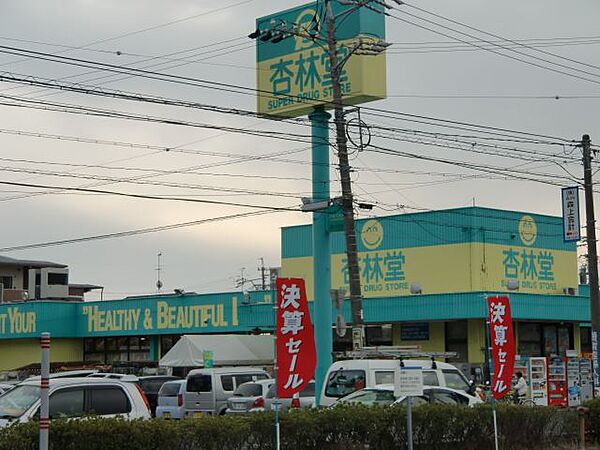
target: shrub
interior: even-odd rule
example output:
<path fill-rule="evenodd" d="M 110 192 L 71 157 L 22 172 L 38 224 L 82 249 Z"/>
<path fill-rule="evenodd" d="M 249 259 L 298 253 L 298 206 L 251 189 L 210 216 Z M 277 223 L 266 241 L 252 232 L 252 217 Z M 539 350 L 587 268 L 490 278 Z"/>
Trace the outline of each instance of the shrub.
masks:
<path fill-rule="evenodd" d="M 89 419 L 74 421 L 55 421 L 50 425 L 50 450 L 114 450 L 118 449 L 141 450 L 273 450 L 273 416 L 270 412 L 244 416 L 208 417 L 175 422 L 159 420 L 129 422 L 117 419 Z M 298 450 L 382 450 L 406 448 L 406 410 L 402 408 L 339 407 L 282 414 L 281 419 L 282 448 Z M 413 432 L 416 449 L 447 449 L 484 450 L 493 448 L 493 433 L 492 412 L 489 405 L 473 408 L 436 405 L 413 408 Z M 498 405 L 498 420 L 501 449 L 547 449 L 557 445 L 570 445 L 577 440 L 577 412 L 541 407 L 523 407 L 508 405 Z M 33 450 L 38 448 L 38 430 L 36 422 L 14 426 L 0 431 L 0 450 Z M 590 435 L 597 438 L 599 430 L 600 402 L 594 408 L 596 423 L 590 429 Z"/>

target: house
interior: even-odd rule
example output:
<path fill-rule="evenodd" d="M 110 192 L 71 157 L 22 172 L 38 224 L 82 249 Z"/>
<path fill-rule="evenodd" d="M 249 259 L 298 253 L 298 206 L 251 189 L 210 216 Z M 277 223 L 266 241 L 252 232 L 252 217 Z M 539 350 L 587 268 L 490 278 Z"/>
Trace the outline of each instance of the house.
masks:
<path fill-rule="evenodd" d="M 4 256 L 0 256 L 0 303 L 13 302 L 21 302 L 31 300 L 56 300 L 83 301 L 85 293 L 103 287 L 89 284 L 69 284 L 69 270 L 67 265 L 45 261 L 17 259 Z"/>

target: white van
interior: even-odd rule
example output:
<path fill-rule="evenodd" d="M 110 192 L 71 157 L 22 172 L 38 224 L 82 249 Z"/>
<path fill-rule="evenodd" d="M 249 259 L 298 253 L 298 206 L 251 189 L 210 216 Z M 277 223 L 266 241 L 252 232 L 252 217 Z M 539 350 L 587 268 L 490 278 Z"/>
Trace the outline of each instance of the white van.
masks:
<path fill-rule="evenodd" d="M 232 396 L 236 388 L 245 382 L 261 380 L 270 378 L 269 374 L 263 369 L 254 367 L 223 367 L 215 368 L 197 369 L 190 371 L 187 377 L 186 388 L 184 395 L 184 400 L 186 416 L 201 416 L 202 414 L 221 415 L 225 413 L 228 398 Z"/>
<path fill-rule="evenodd" d="M 400 364 L 399 360 L 385 359 L 362 359 L 358 360 L 344 360 L 333 363 L 327 373 L 320 397 L 320 407 L 328 407 L 340 398 L 360 389 L 385 384 L 394 384 L 394 371 Z M 423 380 L 425 386 L 443 386 L 471 393 L 474 388 L 461 371 L 451 364 L 437 361 L 404 359 L 404 365 L 423 367 Z"/>

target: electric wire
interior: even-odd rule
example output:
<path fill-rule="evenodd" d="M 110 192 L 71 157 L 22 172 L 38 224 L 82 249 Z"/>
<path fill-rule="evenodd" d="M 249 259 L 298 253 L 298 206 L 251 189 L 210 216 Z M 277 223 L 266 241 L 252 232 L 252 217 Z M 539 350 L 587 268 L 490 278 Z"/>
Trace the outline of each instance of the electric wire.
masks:
<path fill-rule="evenodd" d="M 549 71 L 592 83 L 600 85 L 600 79 L 590 78 L 561 70 L 519 57 L 513 56 L 494 49 L 487 48 L 483 46 L 443 32 L 419 24 L 390 13 L 385 14 L 397 20 L 448 38 L 454 40 L 458 41 L 501 56 Z M 589 76 L 600 77 L 600 74 L 593 73 L 541 58 L 498 44 L 494 44 L 490 41 L 485 41 L 497 48 L 511 51 L 515 53 L 524 55 L 536 61 L 540 61 L 552 64 L 561 67 L 565 67 L 569 70 L 576 72 L 583 73 Z M 398 10 L 403 14 L 461 35 L 476 39 L 474 35 L 460 31 L 428 19 L 407 12 L 402 10 Z"/>
<path fill-rule="evenodd" d="M 260 209 L 276 211 L 291 211 L 295 212 L 302 211 L 298 208 L 293 208 L 259 205 L 201 199 L 196 199 L 177 197 L 168 197 L 164 196 L 160 197 L 147 194 L 141 194 L 113 191 L 76 187 L 44 185 L 40 184 L 12 182 L 0 180 L 0 184 L 11 186 L 26 187 L 42 189 L 81 192 L 88 193 L 109 195 L 148 200 L 155 200 L 181 202 L 205 204 L 240 207 Z"/>
<path fill-rule="evenodd" d="M 191 221 L 159 226 L 142 228 L 138 229 L 97 235 L 43 242 L 5 247 L 0 247 L 0 253 L 50 247 L 78 243 L 127 237 L 159 232 L 196 226 L 211 223 L 215 223 L 224 221 L 244 218 L 276 213 L 281 211 L 255 211 L 251 212 L 242 213 Z"/>

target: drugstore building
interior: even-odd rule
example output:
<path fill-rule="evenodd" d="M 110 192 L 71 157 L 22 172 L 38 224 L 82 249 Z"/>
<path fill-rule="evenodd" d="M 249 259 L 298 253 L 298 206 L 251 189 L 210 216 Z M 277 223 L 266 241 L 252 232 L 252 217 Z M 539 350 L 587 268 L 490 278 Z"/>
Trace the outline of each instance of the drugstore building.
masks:
<path fill-rule="evenodd" d="M 454 363 L 471 373 L 484 363 L 486 295 L 509 294 L 513 311 L 518 354 L 522 357 L 591 353 L 589 289 L 578 272 L 576 244 L 563 242 L 561 217 L 475 207 L 361 219 L 357 223 L 357 236 L 364 301 L 367 343 L 371 345 L 415 345 L 426 351 L 450 351 L 458 353 Z M 93 362 L 106 363 L 156 364 L 182 334 L 223 333 L 261 333 L 273 329 L 273 291 L 253 291 L 208 294 L 180 293 L 100 302 L 24 301 L 0 305 L 0 370 L 12 370 L 37 362 L 39 358 L 37 339 L 41 331 L 50 331 L 53 337 L 52 360 L 58 363 Z M 312 249 L 312 225 L 284 227 L 281 233 L 282 275 L 306 278 L 309 299 L 313 298 Z M 347 271 L 343 232 L 331 231 L 331 288 L 347 288 Z M 350 348 L 350 336 L 338 337 L 333 330 L 335 351 Z M 350 307 L 347 301 L 342 310 L 346 320 L 350 321 Z"/>

